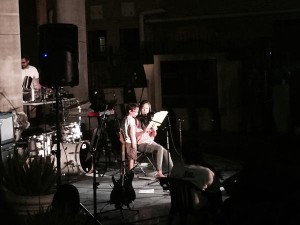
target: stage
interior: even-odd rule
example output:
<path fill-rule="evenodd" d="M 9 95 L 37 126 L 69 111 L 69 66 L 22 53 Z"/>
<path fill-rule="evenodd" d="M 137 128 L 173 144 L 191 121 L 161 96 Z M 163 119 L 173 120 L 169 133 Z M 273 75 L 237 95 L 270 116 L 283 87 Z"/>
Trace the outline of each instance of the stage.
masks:
<path fill-rule="evenodd" d="M 96 191 L 96 199 L 94 197 L 94 175 L 92 172 L 78 175 L 66 175 L 62 176 L 62 183 L 71 183 L 77 188 L 80 194 L 80 199 L 82 204 L 90 213 L 94 215 L 95 209 L 94 204 L 96 200 L 96 206 L 97 217 L 102 225 L 125 224 L 141 224 L 146 225 L 163 224 L 167 224 L 167 222 L 171 201 L 169 191 L 163 189 L 159 182 L 155 182 L 155 173 L 150 165 L 142 167 L 146 173 L 146 177 L 139 167 L 135 167 L 135 174 L 132 182 L 132 186 L 136 194 L 136 199 L 134 200 L 134 204 L 129 204 L 133 209 L 138 211 L 123 210 L 123 215 L 120 210 L 115 210 L 115 205 L 110 203 L 110 196 L 114 186 L 112 179 L 113 175 L 117 180 L 120 177 L 118 161 L 110 163 L 107 169 L 104 160 L 100 157 L 100 163 L 97 167 L 97 173 L 95 178 L 98 185 Z M 228 158 L 219 156 L 212 154 L 205 154 L 208 161 L 214 164 L 216 168 L 222 170 L 223 179 L 226 179 L 238 171 L 242 167 L 241 162 L 232 160 Z M 175 154 L 173 158 L 175 163 L 180 159 Z M 143 164 L 143 166 L 147 164 L 146 159 Z M 125 206 L 122 208 L 126 209 L 128 207 Z"/>

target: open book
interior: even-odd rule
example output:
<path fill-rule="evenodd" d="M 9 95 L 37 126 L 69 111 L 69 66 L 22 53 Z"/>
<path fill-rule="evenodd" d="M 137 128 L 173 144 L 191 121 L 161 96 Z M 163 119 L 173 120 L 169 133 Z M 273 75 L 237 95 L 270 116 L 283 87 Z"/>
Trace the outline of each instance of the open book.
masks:
<path fill-rule="evenodd" d="M 154 127 L 156 126 L 160 126 L 164 120 L 168 113 L 168 111 L 159 111 L 161 112 L 156 112 L 153 117 L 151 121 L 149 123 L 147 127 L 148 128 Z"/>

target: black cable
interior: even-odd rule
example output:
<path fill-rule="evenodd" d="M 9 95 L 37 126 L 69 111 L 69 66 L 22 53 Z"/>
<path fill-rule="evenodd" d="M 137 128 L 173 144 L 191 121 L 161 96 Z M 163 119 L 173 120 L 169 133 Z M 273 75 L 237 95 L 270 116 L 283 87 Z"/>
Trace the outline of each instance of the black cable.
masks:
<path fill-rule="evenodd" d="M 0 91 L 0 93 L 7 101 L 12 107 L 15 112 L 17 112 L 16 108 L 15 107 L 9 99 L 4 92 L 5 91 Z"/>

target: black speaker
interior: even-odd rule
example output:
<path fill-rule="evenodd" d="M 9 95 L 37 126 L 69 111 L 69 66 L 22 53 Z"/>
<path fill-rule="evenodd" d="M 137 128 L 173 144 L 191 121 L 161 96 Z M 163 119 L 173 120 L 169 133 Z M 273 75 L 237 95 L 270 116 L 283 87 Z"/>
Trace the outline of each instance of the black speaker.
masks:
<path fill-rule="evenodd" d="M 78 54 L 78 26 L 71 24 L 56 23 L 54 24 L 44 24 L 39 27 L 39 52 L 40 74 L 40 83 L 44 86 L 50 87 L 67 86 L 75 86 L 79 84 Z"/>

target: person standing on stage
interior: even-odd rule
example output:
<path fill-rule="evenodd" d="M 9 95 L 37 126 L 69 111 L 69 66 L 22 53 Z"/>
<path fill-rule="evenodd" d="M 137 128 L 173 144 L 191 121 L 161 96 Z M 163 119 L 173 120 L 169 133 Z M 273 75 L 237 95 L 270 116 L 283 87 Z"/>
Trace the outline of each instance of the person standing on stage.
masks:
<path fill-rule="evenodd" d="M 137 145 L 136 132 L 136 128 L 135 117 L 138 115 L 139 109 L 138 105 L 135 103 L 131 103 L 126 106 L 126 111 L 127 115 L 123 118 L 121 125 L 121 128 L 123 133 L 120 137 L 120 139 L 124 139 L 120 142 L 124 141 L 127 158 L 129 161 L 129 170 L 133 169 L 134 165 L 134 162 L 137 158 Z"/>
<path fill-rule="evenodd" d="M 41 86 L 39 82 L 39 73 L 35 66 L 30 65 L 30 57 L 26 55 L 22 55 L 21 60 L 22 73 L 22 77 L 23 81 L 24 81 L 26 77 L 30 77 L 32 78 L 32 82 L 31 87 L 26 87 L 29 88 L 33 88 L 39 90 L 41 89 Z"/>
<path fill-rule="evenodd" d="M 42 87 L 39 82 L 39 73 L 36 67 L 30 65 L 30 57 L 27 55 L 22 55 L 21 58 L 21 69 L 22 67 L 21 73 L 23 81 L 23 100 L 26 101 L 35 101 L 39 99 L 41 97 L 41 93 Z M 40 118 L 37 118 L 41 116 L 42 107 L 40 106 L 35 107 L 29 106 L 28 107 L 27 112 L 31 112 L 28 116 L 31 121 L 31 124 L 36 125 L 40 124 Z"/>

